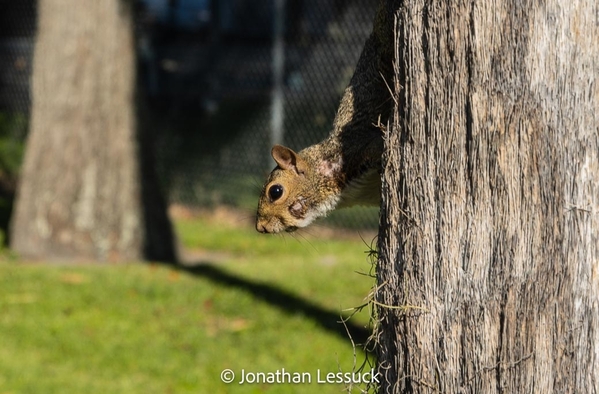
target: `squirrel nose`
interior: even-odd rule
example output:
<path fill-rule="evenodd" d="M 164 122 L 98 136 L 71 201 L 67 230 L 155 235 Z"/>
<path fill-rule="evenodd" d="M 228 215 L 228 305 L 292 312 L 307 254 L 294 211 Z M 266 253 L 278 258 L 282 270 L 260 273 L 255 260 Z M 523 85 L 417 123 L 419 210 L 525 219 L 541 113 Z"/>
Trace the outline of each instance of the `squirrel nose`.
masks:
<path fill-rule="evenodd" d="M 256 225 L 256 230 L 261 233 L 266 233 L 268 232 L 265 225 L 259 222 L 257 222 Z"/>

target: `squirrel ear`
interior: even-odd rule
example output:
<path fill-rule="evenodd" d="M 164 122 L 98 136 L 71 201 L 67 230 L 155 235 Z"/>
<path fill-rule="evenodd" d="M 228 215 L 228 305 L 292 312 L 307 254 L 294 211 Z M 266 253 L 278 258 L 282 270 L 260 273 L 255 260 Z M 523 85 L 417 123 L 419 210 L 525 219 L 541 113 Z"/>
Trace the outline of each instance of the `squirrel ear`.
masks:
<path fill-rule="evenodd" d="M 271 155 L 279 167 L 285 170 L 292 169 L 299 174 L 304 172 L 301 165 L 302 159 L 298 155 L 298 154 L 291 149 L 280 145 L 274 145 L 271 151 Z"/>

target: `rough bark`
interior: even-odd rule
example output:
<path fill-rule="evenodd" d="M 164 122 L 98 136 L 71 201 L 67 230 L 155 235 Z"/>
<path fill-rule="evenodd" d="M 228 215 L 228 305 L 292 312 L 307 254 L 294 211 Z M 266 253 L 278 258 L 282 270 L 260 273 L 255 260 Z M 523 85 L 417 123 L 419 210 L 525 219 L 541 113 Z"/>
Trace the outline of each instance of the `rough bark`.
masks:
<path fill-rule="evenodd" d="M 397 12 L 397 33 L 394 88 L 397 102 L 391 127 L 385 139 L 382 212 L 377 281 L 379 368 L 384 380 L 379 391 L 386 393 L 424 392 L 473 393 L 599 393 L 599 103 L 599 11 L 594 0 L 566 1 L 414 1 L 403 1 Z"/>
<path fill-rule="evenodd" d="M 40 0 L 32 82 L 32 114 L 31 125 L 12 224 L 12 247 L 24 257 L 51 259 L 75 258 L 108 261 L 127 261 L 148 258 L 173 260 L 171 231 L 160 195 L 157 191 L 148 160 L 142 160 L 141 138 L 137 129 L 135 98 L 135 49 L 130 4 L 119 0 L 86 1 L 76 0 Z"/>

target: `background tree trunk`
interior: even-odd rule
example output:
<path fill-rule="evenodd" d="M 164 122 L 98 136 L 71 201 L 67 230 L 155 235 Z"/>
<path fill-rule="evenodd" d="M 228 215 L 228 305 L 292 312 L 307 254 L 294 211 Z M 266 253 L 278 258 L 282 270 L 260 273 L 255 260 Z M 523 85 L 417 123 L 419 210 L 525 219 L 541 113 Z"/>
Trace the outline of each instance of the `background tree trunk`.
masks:
<path fill-rule="evenodd" d="M 40 0 L 32 85 L 33 104 L 31 126 L 12 223 L 12 247 L 23 256 L 37 258 L 76 258 L 113 261 L 141 259 L 145 257 L 172 261 L 173 253 L 171 230 L 153 174 L 147 167 L 154 164 L 142 159 L 141 139 L 137 131 L 135 99 L 135 50 L 130 3 L 118 0 L 87 1 L 75 0 Z"/>
<path fill-rule="evenodd" d="M 595 0 L 567 1 L 413 1 L 398 3 L 395 77 L 396 109 L 385 147 L 377 302 L 378 319 L 379 367 L 384 379 L 380 392 L 515 393 L 599 393 L 599 80 L 599 6 Z"/>

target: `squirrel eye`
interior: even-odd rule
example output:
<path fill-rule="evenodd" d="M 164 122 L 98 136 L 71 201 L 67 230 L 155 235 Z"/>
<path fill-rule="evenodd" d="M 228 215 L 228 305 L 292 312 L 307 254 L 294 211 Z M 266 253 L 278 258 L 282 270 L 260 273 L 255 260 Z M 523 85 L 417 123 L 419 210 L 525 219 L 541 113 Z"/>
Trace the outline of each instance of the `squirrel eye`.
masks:
<path fill-rule="evenodd" d="M 275 201 L 279 199 L 283 194 L 283 188 L 280 184 L 275 184 L 269 188 L 268 192 L 269 198 L 270 196 L 271 201 Z"/>

